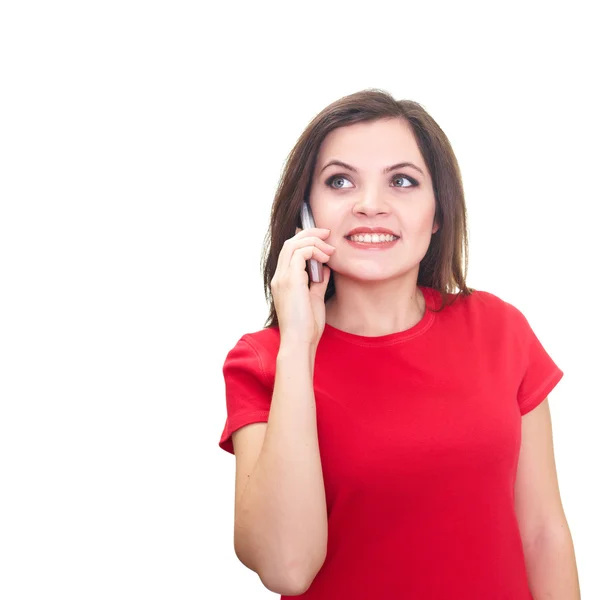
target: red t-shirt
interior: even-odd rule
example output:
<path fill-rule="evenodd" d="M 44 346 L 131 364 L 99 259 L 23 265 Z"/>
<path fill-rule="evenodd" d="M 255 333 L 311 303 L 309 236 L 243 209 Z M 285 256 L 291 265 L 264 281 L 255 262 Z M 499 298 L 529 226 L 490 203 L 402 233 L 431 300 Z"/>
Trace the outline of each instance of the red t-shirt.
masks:
<path fill-rule="evenodd" d="M 314 379 L 318 434 L 328 511 L 328 545 L 326 561 L 306 593 L 297 597 L 313 600 L 362 600 L 380 598 L 415 600 L 531 600 L 521 539 L 514 508 L 514 487 L 521 440 L 521 417 L 542 402 L 563 376 L 518 309 L 489 292 L 477 291 L 436 313 L 427 310 L 420 322 L 406 331 L 368 338 L 326 325 L 315 356 Z M 218 446 L 232 454 L 231 433 L 249 423 L 268 421 L 279 342 L 279 329 L 270 328 L 243 335 L 227 356 L 223 368 L 226 390 L 227 420 Z M 428 306 L 440 307 L 441 297 L 437 290 L 421 286 Z"/>

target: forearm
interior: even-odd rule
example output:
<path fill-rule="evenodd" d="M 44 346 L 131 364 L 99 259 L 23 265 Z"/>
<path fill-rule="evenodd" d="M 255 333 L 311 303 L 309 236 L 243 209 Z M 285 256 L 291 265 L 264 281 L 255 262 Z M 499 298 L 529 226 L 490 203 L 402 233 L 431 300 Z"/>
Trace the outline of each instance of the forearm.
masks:
<path fill-rule="evenodd" d="M 326 555 L 328 527 L 326 500 L 317 431 L 316 408 L 313 385 L 315 353 L 301 348 L 289 348 L 282 344 L 278 353 L 274 388 L 267 430 L 261 453 L 243 494 L 239 514 L 236 518 L 235 538 L 238 556 L 245 556 L 243 562 L 258 573 L 266 586 L 274 592 L 293 596 L 307 581 L 311 581 Z"/>
<path fill-rule="evenodd" d="M 549 529 L 539 534 L 531 543 L 524 543 L 524 548 L 529 586 L 534 600 L 581 600 L 581 596 L 578 577 L 574 547 L 570 531 L 566 523 L 562 527 Z"/>

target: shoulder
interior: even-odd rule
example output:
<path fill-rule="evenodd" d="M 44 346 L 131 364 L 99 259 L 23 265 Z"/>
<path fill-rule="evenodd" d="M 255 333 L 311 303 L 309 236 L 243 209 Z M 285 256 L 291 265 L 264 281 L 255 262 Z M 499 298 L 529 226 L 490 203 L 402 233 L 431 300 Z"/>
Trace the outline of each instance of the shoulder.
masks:
<path fill-rule="evenodd" d="M 523 313 L 513 304 L 498 295 L 488 291 L 472 289 L 472 293 L 468 296 L 462 298 L 464 305 L 469 312 L 477 316 L 480 322 L 486 322 L 497 327 L 497 328 L 513 332 L 527 332 L 529 327 L 528 321 Z"/>
<path fill-rule="evenodd" d="M 506 304 L 504 300 L 494 293 L 484 290 L 472 289 L 472 293 L 464 299 L 475 306 L 479 306 L 494 310 L 502 310 Z"/>
<path fill-rule="evenodd" d="M 225 366 L 227 366 L 241 361 L 245 363 L 257 363 L 258 367 L 261 371 L 270 370 L 269 367 L 275 363 L 279 349 L 280 342 L 279 329 L 272 326 L 272 328 L 265 328 L 257 331 L 244 333 L 235 343 L 228 352 L 225 361 Z"/>
<path fill-rule="evenodd" d="M 500 297 L 491 292 L 470 288 L 470 294 L 455 293 L 447 294 L 446 306 L 451 307 L 455 310 L 470 313 L 483 313 L 489 315 L 500 314 L 507 311 L 507 303 Z M 436 306 L 440 307 L 442 300 L 438 291 Z"/>
<path fill-rule="evenodd" d="M 504 299 L 490 292 L 478 290 L 477 293 L 477 298 L 480 303 L 491 310 L 494 310 L 500 312 L 510 319 L 517 321 L 521 321 L 525 319 L 524 315 L 515 305 Z"/>
<path fill-rule="evenodd" d="M 499 296 L 489 291 L 475 289 L 471 287 L 471 294 L 467 296 L 458 296 L 462 301 L 471 308 L 493 311 L 510 312 L 518 311 L 512 304 L 511 304 Z"/>
<path fill-rule="evenodd" d="M 241 337 L 237 344 L 242 343 L 250 346 L 259 354 L 272 354 L 274 350 L 276 354 L 280 344 L 280 338 L 279 329 L 276 327 L 269 327 L 257 331 L 246 333 Z"/>

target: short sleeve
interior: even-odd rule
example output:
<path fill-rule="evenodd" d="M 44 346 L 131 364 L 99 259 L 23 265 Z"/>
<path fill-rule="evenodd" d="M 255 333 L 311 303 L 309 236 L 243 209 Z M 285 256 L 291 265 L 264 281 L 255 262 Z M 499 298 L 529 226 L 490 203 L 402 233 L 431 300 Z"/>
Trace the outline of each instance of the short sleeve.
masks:
<path fill-rule="evenodd" d="M 517 394 L 517 399 L 521 415 L 525 415 L 539 405 L 562 378 L 564 374 L 545 349 L 531 327 L 525 316 L 517 309 L 512 307 L 516 315 L 516 326 L 518 330 L 518 339 L 523 351 L 523 358 L 522 375 Z"/>
<path fill-rule="evenodd" d="M 225 391 L 227 414 L 225 426 L 219 442 L 219 447 L 234 455 L 234 449 L 231 437 L 232 433 L 243 426 L 251 423 L 268 421 L 273 390 L 266 384 L 266 378 L 260 355 L 252 344 L 242 337 L 228 353 L 222 368 L 225 382 Z"/>

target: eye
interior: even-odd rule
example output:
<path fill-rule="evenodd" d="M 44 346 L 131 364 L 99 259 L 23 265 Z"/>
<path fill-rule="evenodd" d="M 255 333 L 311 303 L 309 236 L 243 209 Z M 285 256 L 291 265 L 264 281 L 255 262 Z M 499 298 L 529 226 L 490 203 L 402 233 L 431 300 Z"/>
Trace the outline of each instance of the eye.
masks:
<path fill-rule="evenodd" d="M 342 189 L 342 187 L 333 185 L 331 184 L 335 181 L 344 180 L 344 178 L 347 182 L 349 180 L 345 177 L 341 175 L 334 175 L 332 176 L 326 180 L 326 185 L 335 189 Z"/>
<path fill-rule="evenodd" d="M 401 185 L 397 187 L 410 187 L 417 186 L 418 182 L 412 178 L 404 175 L 398 174 L 397 174 L 393 176 L 392 180 L 403 180 L 410 183 L 410 185 Z"/>

